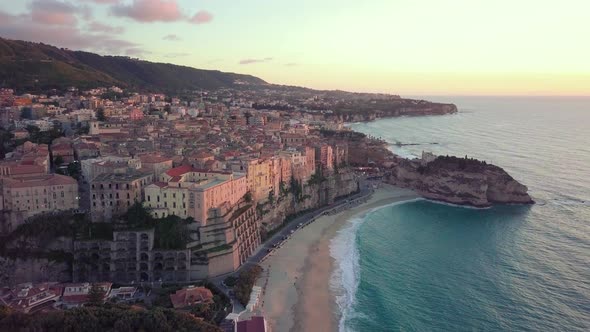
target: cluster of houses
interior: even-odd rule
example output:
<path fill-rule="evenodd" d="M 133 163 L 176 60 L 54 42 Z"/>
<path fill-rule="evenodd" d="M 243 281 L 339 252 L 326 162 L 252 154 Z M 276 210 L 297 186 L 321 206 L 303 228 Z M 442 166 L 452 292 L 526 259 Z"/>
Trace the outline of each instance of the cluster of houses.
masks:
<path fill-rule="evenodd" d="M 261 211 L 257 207 L 274 201 L 295 185 L 304 186 L 315 178 L 329 177 L 348 164 L 348 146 L 345 140 L 322 138 L 317 129 L 342 129 L 341 124 L 322 120 L 322 114 L 292 110 L 286 100 L 274 105 L 270 99 L 251 92 L 223 89 L 216 92 L 201 93 L 189 101 L 158 94 L 128 94 L 116 87 L 80 91 L 74 88 L 59 96 L 23 94 L 18 96 L 8 88 L 0 91 L 0 126 L 12 133 L 15 140 L 27 140 L 27 125 L 45 131 L 57 125 L 67 136 L 56 138 L 48 145 L 24 141 L 0 161 L 0 233 L 8 234 L 31 217 L 65 211 L 87 212 L 93 223 L 113 223 L 137 203 L 146 206 L 155 219 L 175 216 L 192 221 L 189 244 L 179 250 L 158 247 L 157 235 L 151 230 L 114 232 L 111 240 L 89 238 L 75 243 L 74 281 L 156 281 L 183 282 L 212 277 L 234 271 L 260 246 Z M 255 105 L 269 105 L 270 109 L 261 109 Z"/>

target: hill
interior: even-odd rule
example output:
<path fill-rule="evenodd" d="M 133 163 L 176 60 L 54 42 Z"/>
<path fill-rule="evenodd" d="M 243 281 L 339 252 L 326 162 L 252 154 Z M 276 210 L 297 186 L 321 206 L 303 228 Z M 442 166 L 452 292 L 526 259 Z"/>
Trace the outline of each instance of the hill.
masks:
<path fill-rule="evenodd" d="M 61 89 L 71 86 L 89 88 L 110 85 L 157 91 L 175 91 L 187 89 L 215 89 L 225 87 L 234 87 L 237 83 L 255 85 L 267 84 L 263 80 L 254 76 L 223 72 L 214 70 L 205 70 L 164 63 L 157 63 L 120 56 L 103 56 L 93 53 L 63 49 L 41 43 L 37 43 L 0 38 L 0 87 L 10 87 L 29 91 L 42 90 L 54 88 Z"/>

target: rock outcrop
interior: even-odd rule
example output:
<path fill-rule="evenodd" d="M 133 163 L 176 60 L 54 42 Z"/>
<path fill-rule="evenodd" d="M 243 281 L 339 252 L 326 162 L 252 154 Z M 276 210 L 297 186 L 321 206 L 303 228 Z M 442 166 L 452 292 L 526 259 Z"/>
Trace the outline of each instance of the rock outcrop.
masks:
<path fill-rule="evenodd" d="M 478 207 L 488 207 L 494 204 L 530 204 L 534 203 L 528 192 L 528 188 L 514 179 L 502 168 L 473 159 L 450 157 L 439 157 L 429 162 L 422 160 L 411 160 L 401 159 L 398 164 L 385 178 L 386 182 L 400 186 L 413 189 L 424 197 L 430 199 L 454 204 Z"/>
<path fill-rule="evenodd" d="M 399 99 L 386 106 L 382 109 L 360 109 L 336 111 L 333 113 L 325 115 L 326 120 L 331 121 L 352 123 L 355 122 L 362 122 L 373 121 L 382 118 L 386 118 L 406 116 L 419 116 L 442 115 L 458 113 L 457 105 L 451 104 L 436 103 L 409 99 Z"/>

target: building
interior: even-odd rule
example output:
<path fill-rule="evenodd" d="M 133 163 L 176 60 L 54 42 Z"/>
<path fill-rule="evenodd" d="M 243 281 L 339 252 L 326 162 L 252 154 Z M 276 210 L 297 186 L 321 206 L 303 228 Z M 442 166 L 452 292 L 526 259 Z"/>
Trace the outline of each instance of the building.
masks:
<path fill-rule="evenodd" d="M 65 211 L 79 208 L 78 184 L 76 180 L 70 177 L 57 174 L 47 174 L 43 175 L 22 177 L 8 177 L 0 178 L 0 210 L 19 212 L 26 218 L 48 212 Z"/>
<path fill-rule="evenodd" d="M 201 287 L 189 286 L 179 290 L 175 293 L 170 295 L 170 299 L 172 303 L 174 309 L 181 309 L 198 304 L 204 304 L 213 302 L 213 296 L 212 291 L 205 287 Z"/>
<path fill-rule="evenodd" d="M 142 168 L 152 171 L 155 179 L 159 179 L 161 174 L 172 168 L 173 168 L 173 162 L 172 158 L 162 156 L 153 154 L 149 154 L 147 155 L 143 155 L 139 156 L 141 163 Z"/>
<path fill-rule="evenodd" d="M 54 140 L 54 142 L 51 146 L 51 151 L 54 162 L 59 157 L 62 159 L 63 163 L 67 165 L 75 160 L 74 155 L 74 150 L 71 142 L 64 141 L 60 143 L 54 143 L 58 140 Z"/>
<path fill-rule="evenodd" d="M 26 313 L 32 313 L 45 308 L 51 308 L 61 299 L 63 288 L 56 283 L 41 283 L 39 284 L 25 283 L 12 288 L 8 288 L 0 289 L 0 304 L 8 307 L 15 311 Z"/>
<path fill-rule="evenodd" d="M 83 177 L 86 181 L 90 182 L 98 175 L 106 173 L 124 173 L 130 170 L 136 170 L 140 169 L 142 165 L 140 160 L 129 157 L 108 156 L 106 157 L 83 160 L 81 162 L 81 169 Z"/>
<path fill-rule="evenodd" d="M 243 174 L 228 172 L 214 172 L 196 169 L 189 165 L 185 165 L 168 170 L 161 175 L 159 181 L 146 187 L 144 205 L 152 210 L 153 215 L 158 218 L 174 215 L 184 218 L 191 217 L 198 223 L 206 226 L 208 209 L 219 207 L 224 203 L 234 206 L 246 193 L 248 188 L 246 178 Z"/>
<path fill-rule="evenodd" d="M 91 202 L 91 217 L 93 222 L 110 222 L 113 218 L 126 213 L 129 208 L 136 203 L 141 203 L 143 200 L 142 189 L 154 181 L 152 173 L 145 173 L 134 170 L 128 170 L 124 173 L 104 173 L 97 176 L 91 181 L 91 188 L 90 192 Z"/>
<path fill-rule="evenodd" d="M 253 316 L 251 319 L 237 322 L 236 327 L 236 332 L 270 332 L 268 324 L 265 318 L 261 316 Z"/>
<path fill-rule="evenodd" d="M 64 285 L 62 298 L 61 299 L 61 303 L 64 307 L 69 308 L 73 308 L 82 306 L 89 301 L 89 294 L 93 284 L 87 283 L 73 283 Z M 112 286 L 112 283 L 106 282 L 102 282 L 98 283 L 93 285 L 95 285 L 100 288 L 103 294 L 103 301 L 109 297 Z"/>
<path fill-rule="evenodd" d="M 255 206 L 251 203 L 242 200 L 233 206 L 226 203 L 218 208 L 211 208 L 204 226 L 192 222 L 189 226 L 190 241 L 184 249 L 172 250 L 158 247 L 157 235 L 153 229 L 113 232 L 113 240 L 86 240 L 74 242 L 73 277 L 75 281 L 95 281 L 108 280 L 121 283 L 142 282 L 189 282 L 211 278 L 236 271 L 260 245 L 260 221 L 257 215 Z"/>
<path fill-rule="evenodd" d="M 273 189 L 272 161 L 268 159 L 247 159 L 242 162 L 243 167 L 245 170 L 247 175 L 248 189 L 252 194 L 253 199 L 258 202 L 264 202 L 268 200 L 269 194 Z"/>
<path fill-rule="evenodd" d="M 315 150 L 315 156 L 318 167 L 325 171 L 332 171 L 334 168 L 334 161 L 333 150 L 331 146 L 327 144 L 324 143 L 316 145 Z"/>

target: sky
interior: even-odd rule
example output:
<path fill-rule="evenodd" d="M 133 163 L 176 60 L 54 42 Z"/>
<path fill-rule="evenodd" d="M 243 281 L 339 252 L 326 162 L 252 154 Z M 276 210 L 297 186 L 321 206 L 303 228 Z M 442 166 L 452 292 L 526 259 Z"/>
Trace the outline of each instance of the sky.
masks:
<path fill-rule="evenodd" d="M 590 1 L 585 0 L 312 0 L 0 0 L 0 37 L 27 40 L 104 54 L 127 55 L 151 61 L 162 62 L 255 75 L 271 83 L 305 86 L 312 88 L 417 95 L 590 95 Z"/>

